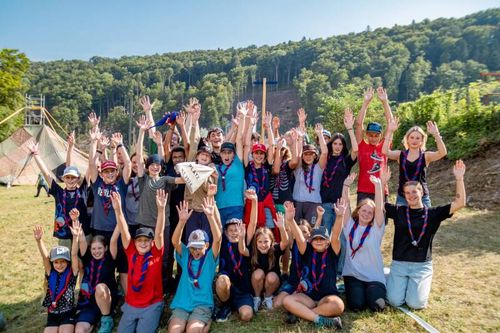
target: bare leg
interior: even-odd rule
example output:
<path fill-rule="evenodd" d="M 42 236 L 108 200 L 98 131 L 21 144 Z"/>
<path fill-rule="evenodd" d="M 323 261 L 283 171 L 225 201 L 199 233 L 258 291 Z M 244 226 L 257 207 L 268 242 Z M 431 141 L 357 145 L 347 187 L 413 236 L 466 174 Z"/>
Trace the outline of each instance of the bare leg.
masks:
<path fill-rule="evenodd" d="M 228 276 L 226 275 L 219 275 L 219 276 L 216 281 L 216 293 L 221 302 L 225 302 L 229 299 L 230 295 L 230 292 L 231 282 Z"/>
<path fill-rule="evenodd" d="M 168 332 L 171 333 L 183 333 L 186 327 L 187 321 L 183 320 L 179 318 L 172 318 L 169 323 L 168 328 Z"/>
<path fill-rule="evenodd" d="M 263 270 L 261 269 L 257 269 L 252 273 L 251 277 L 251 281 L 255 296 L 260 297 L 262 293 L 264 286 L 265 274 Z"/>
<path fill-rule="evenodd" d="M 326 296 L 321 299 L 318 303 L 317 307 L 312 310 L 316 313 L 323 316 L 327 317 L 340 316 L 344 311 L 344 303 L 338 296 L 332 295 L 330 296 Z"/>
<path fill-rule="evenodd" d="M 269 272 L 266 276 L 264 286 L 265 291 L 264 297 L 272 296 L 274 292 L 278 289 L 280 282 L 280 280 L 278 276 L 275 272 Z"/>
<path fill-rule="evenodd" d="M 317 305 L 311 298 L 304 294 L 300 293 L 298 294 L 293 294 L 288 296 L 284 298 L 283 303 L 284 308 L 291 313 L 303 319 L 313 322 L 318 315 L 312 309 Z"/>
<path fill-rule="evenodd" d="M 102 283 L 101 283 L 96 286 L 95 296 L 96 302 L 100 310 L 102 315 L 109 315 L 111 310 L 111 304 L 112 300 L 111 297 L 111 293 L 109 289 L 106 284 Z"/>

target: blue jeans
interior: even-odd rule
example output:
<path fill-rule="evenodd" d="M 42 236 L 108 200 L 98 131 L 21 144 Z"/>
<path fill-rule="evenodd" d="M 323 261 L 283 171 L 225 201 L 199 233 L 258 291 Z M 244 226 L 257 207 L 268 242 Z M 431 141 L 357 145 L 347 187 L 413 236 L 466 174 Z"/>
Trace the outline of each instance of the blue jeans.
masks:
<path fill-rule="evenodd" d="M 404 206 L 408 206 L 406 199 L 398 194 L 397 196 L 396 205 Z M 429 195 L 426 195 L 422 197 L 422 201 L 423 205 L 429 208 L 431 207 L 431 201 Z"/>
<path fill-rule="evenodd" d="M 333 208 L 333 203 L 322 203 L 321 205 L 325 211 L 322 220 L 322 225 L 326 227 L 330 234 L 336 218 L 335 212 Z M 337 267 L 337 276 L 340 277 L 342 276 L 342 272 L 345 260 L 346 244 L 346 238 L 341 230 L 340 237 L 341 247 L 341 251 L 339 255 Z"/>
<path fill-rule="evenodd" d="M 422 262 L 406 262 L 393 260 L 391 266 L 389 275 L 387 279 L 387 299 L 390 304 L 394 306 L 400 306 L 406 303 L 408 307 L 415 309 L 421 309 L 426 307 L 431 288 L 433 270 L 432 261 Z"/>

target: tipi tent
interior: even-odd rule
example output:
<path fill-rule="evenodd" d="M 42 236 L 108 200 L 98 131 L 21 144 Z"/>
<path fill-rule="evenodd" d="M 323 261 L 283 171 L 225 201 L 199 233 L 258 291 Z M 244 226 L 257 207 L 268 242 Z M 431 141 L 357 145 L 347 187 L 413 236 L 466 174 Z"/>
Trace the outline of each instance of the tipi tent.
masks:
<path fill-rule="evenodd" d="M 27 144 L 29 139 L 34 138 L 39 144 L 39 151 L 42 158 L 54 176 L 59 177 L 62 175 L 65 165 L 67 149 L 68 143 L 63 139 L 51 128 L 43 123 L 45 121 L 39 121 L 36 125 L 27 121 L 25 126 L 17 130 L 8 138 L 4 141 L 0 143 L 0 183 L 15 185 L 34 185 L 40 171 L 35 161 L 30 154 Z M 85 174 L 88 166 L 88 160 L 86 155 L 77 149 L 74 149 L 72 157 L 72 165 L 77 166 L 82 174 Z M 44 109 L 40 114 L 42 118 L 46 112 Z"/>

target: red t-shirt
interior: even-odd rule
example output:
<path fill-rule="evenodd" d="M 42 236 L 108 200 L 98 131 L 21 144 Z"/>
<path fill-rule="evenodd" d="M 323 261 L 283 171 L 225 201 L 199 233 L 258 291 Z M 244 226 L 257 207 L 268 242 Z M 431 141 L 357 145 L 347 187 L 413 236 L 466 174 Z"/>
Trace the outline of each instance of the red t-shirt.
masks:
<path fill-rule="evenodd" d="M 164 249 L 158 250 L 153 242 L 151 251 L 152 255 L 149 261 L 149 266 L 140 290 L 135 292 L 131 285 L 138 286 L 141 275 L 141 270 L 144 260 L 144 256 L 138 254 L 133 239 L 125 251 L 127 256 L 128 268 L 126 302 L 128 305 L 140 308 L 143 308 L 163 300 L 162 271 L 162 259 Z M 134 254 L 137 254 L 135 264 L 133 262 Z M 131 273 L 133 268 L 134 274 Z"/>
<path fill-rule="evenodd" d="M 385 139 L 382 139 L 378 145 L 372 145 L 367 143 L 363 139 L 358 145 L 358 157 L 359 169 L 358 184 L 358 188 L 357 192 L 371 193 L 375 193 L 375 189 L 369 178 L 372 174 L 368 173 L 377 162 L 380 166 L 380 170 L 386 167 L 387 163 L 387 156 L 382 154 L 382 149 Z M 374 151 L 375 151 L 378 156 L 382 158 L 382 161 L 377 161 L 371 157 Z M 373 174 L 373 175 L 380 178 L 380 171 Z M 387 185 L 385 189 L 385 194 L 388 195 L 388 190 Z"/>

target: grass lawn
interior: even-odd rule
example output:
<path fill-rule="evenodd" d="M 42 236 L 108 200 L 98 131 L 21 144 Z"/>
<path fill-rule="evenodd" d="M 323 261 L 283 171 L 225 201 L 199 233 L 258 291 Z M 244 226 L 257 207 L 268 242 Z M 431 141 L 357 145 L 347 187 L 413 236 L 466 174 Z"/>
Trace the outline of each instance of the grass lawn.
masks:
<path fill-rule="evenodd" d="M 441 225 L 434 242 L 434 275 L 429 307 L 416 313 L 441 332 L 500 332 L 500 276 L 497 271 L 500 266 L 500 235 L 498 227 L 500 220 L 500 212 L 465 209 Z M 48 248 L 55 243 L 51 236 L 53 211 L 54 207 L 53 199 L 45 197 L 33 198 L 35 186 L 10 188 L 0 187 L 0 298 L 0 311 L 4 313 L 8 321 L 7 332 L 41 332 L 46 320 L 46 310 L 40 306 L 43 295 L 43 269 L 40 257 L 32 236 L 32 225 L 43 224 L 46 232 L 45 241 Z M 345 332 L 424 332 L 411 318 L 397 310 L 389 309 L 382 313 L 374 314 L 366 312 L 356 314 L 348 312 L 342 316 Z M 313 325 L 302 323 L 292 326 L 283 324 L 283 314 L 278 311 L 272 312 L 260 312 L 252 322 L 247 324 L 234 320 L 221 324 L 215 323 L 212 327 L 212 332 L 317 332 Z M 393 228 L 391 222 L 387 229 L 383 246 L 384 258 L 387 266 L 390 262 L 392 246 Z M 166 327 L 162 326 L 160 331 L 165 333 Z M 167 316 L 161 321 L 166 324 Z"/>

